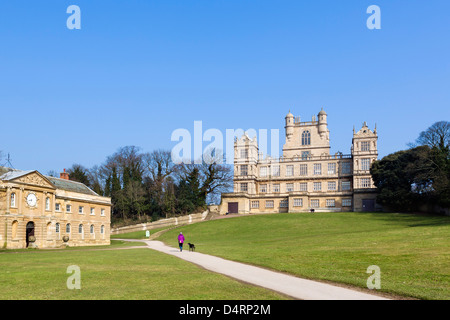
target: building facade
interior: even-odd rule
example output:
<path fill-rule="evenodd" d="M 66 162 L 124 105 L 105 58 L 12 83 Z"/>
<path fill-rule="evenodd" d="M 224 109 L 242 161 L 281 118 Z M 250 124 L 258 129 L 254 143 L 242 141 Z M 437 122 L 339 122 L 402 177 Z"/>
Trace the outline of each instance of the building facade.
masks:
<path fill-rule="evenodd" d="M 64 171 L 59 178 L 45 176 L 37 171 L 28 171 L 14 170 L 0 167 L 0 246 L 9 249 L 17 249 L 30 247 L 45 248 L 54 248 L 66 246 L 109 245 L 110 241 L 111 199 L 99 195 L 83 184 L 69 180 L 68 174 Z"/>
<path fill-rule="evenodd" d="M 279 158 L 264 157 L 260 154 L 256 137 L 252 139 L 245 134 L 240 139 L 236 139 L 234 145 L 234 192 L 223 194 L 220 213 L 300 212 L 321 211 L 374 211 L 380 209 L 376 203 L 376 190 L 370 174 L 370 166 L 377 158 L 377 131 L 369 129 L 365 121 L 359 131 L 353 130 L 353 136 L 350 154 L 330 154 L 330 140 L 326 112 L 322 109 L 317 116 L 313 116 L 311 121 L 301 122 L 299 117 L 295 117 L 289 112 L 285 119 L 285 133 L 286 139 L 283 149 L 283 155 Z"/>

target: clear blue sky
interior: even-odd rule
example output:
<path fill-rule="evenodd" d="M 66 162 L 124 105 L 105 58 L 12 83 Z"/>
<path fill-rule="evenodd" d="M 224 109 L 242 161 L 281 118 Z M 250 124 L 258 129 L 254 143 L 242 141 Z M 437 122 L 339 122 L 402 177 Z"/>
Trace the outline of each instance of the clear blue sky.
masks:
<path fill-rule="evenodd" d="M 170 150 L 176 143 L 170 140 L 172 132 L 179 127 L 193 131 L 194 121 L 203 120 L 203 128 L 232 129 L 280 129 L 281 146 L 284 142 L 284 118 L 288 111 L 307 120 L 324 108 L 328 114 L 332 151 L 350 152 L 353 125 L 358 129 L 365 120 L 372 129 L 377 122 L 380 158 L 395 151 L 406 148 L 406 144 L 415 140 L 419 133 L 438 120 L 450 120 L 450 1 L 370 0 L 323 1 L 277 0 L 214 0 L 30 1 L 0 1 L 0 126 L 2 133 L 0 149 L 12 156 L 14 168 L 37 169 L 45 174 L 50 170 L 59 171 L 76 163 L 89 167 L 101 163 L 121 146 L 136 145 L 147 151 L 161 148 Z M 66 28 L 67 6 L 75 4 L 81 8 L 81 30 L 70 30 Z M 369 30 L 366 26 L 368 6 L 373 4 L 381 8 L 381 30 Z"/>

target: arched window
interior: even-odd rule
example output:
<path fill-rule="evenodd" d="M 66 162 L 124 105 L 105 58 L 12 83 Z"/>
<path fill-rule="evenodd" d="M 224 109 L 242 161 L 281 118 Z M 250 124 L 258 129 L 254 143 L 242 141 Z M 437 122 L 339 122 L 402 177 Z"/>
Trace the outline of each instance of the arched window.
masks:
<path fill-rule="evenodd" d="M 94 225 L 90 225 L 90 233 L 93 234 L 94 234 Z"/>
<path fill-rule="evenodd" d="M 79 226 L 79 234 L 82 234 L 83 232 L 83 226 L 81 223 Z"/>
<path fill-rule="evenodd" d="M 52 234 L 52 224 L 53 223 L 49 222 L 47 224 L 47 239 L 49 239 L 50 241 Z"/>
<path fill-rule="evenodd" d="M 15 239 L 17 237 L 18 221 L 14 221 L 12 224 L 12 239 Z"/>
<path fill-rule="evenodd" d="M 104 234 L 104 225 L 102 225 L 101 228 L 101 234 Z"/>
<path fill-rule="evenodd" d="M 11 200 L 10 198 L 11 202 L 10 200 L 11 207 L 16 207 L 16 194 L 14 193 L 11 194 Z"/>
<path fill-rule="evenodd" d="M 60 232 L 60 224 L 58 223 L 56 223 L 55 228 L 55 232 L 58 233 Z"/>
<path fill-rule="evenodd" d="M 303 131 L 302 136 L 302 145 L 310 145 L 311 143 L 311 136 L 310 131 L 306 130 L 307 131 Z"/>
<path fill-rule="evenodd" d="M 70 233 L 71 231 L 71 227 L 69 222 L 66 226 L 66 233 Z"/>

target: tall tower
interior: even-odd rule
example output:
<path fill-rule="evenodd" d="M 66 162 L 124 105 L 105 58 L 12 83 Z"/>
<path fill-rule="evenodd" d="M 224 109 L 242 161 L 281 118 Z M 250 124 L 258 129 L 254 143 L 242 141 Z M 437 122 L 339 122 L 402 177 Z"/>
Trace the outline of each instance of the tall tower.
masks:
<path fill-rule="evenodd" d="M 259 150 L 256 136 L 252 139 L 245 133 L 240 139 L 236 139 L 234 145 L 234 192 L 240 192 L 248 194 L 256 194 L 256 180 L 257 172 L 258 152 Z"/>
<path fill-rule="evenodd" d="M 371 211 L 375 210 L 376 190 L 370 172 L 371 165 L 378 158 L 377 143 L 377 139 L 378 139 L 376 127 L 373 131 L 369 129 L 366 122 L 364 122 L 361 129 L 357 132 L 353 132 L 352 146 L 353 170 L 354 207 L 354 211 Z"/>

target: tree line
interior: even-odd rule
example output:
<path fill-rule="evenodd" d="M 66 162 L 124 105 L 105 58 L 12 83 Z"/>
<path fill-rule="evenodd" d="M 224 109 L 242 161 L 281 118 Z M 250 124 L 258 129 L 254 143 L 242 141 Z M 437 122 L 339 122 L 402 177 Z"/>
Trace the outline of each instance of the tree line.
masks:
<path fill-rule="evenodd" d="M 414 143 L 409 145 L 409 149 L 400 151 L 390 154 L 378 161 L 374 162 L 371 168 L 371 172 L 374 183 L 378 190 L 377 202 L 389 210 L 393 210 L 402 212 L 429 211 L 440 213 L 446 209 L 450 208 L 450 121 L 440 121 L 435 123 L 426 130 L 421 133 Z"/>
<path fill-rule="evenodd" d="M 129 220 L 147 221 L 188 214 L 204 210 L 209 202 L 219 201 L 221 193 L 231 189 L 233 176 L 231 167 L 221 163 L 220 155 L 212 155 L 197 164 L 174 164 L 171 158 L 171 152 L 166 150 L 158 150 L 148 153 L 141 152 L 141 149 L 135 146 L 120 147 L 114 154 L 108 156 L 103 164 L 88 168 L 78 164 L 74 164 L 67 170 L 70 180 L 81 182 L 89 187 L 99 195 L 111 197 L 112 205 L 112 213 L 111 218 L 113 223 Z M 49 175 L 58 176 L 53 170 Z"/>

